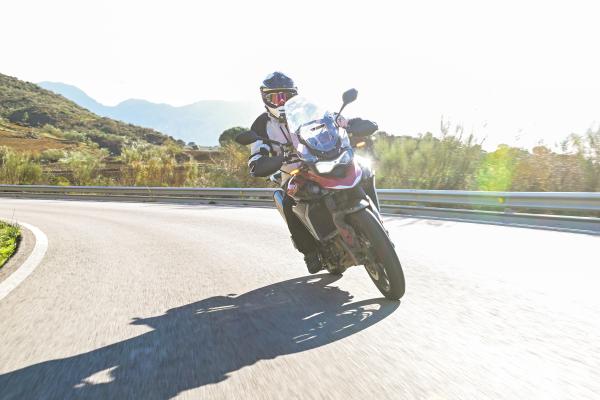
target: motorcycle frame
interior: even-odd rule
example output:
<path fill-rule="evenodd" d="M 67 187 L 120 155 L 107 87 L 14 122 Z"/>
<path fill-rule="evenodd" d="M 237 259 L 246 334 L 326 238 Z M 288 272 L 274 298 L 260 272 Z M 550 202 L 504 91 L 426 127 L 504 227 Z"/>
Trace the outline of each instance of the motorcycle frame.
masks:
<path fill-rule="evenodd" d="M 346 216 L 366 208 L 371 209 L 379 218 L 379 213 L 373 202 L 364 191 L 360 184 L 366 179 L 370 179 L 374 172 L 365 166 L 360 166 L 355 158 L 349 165 L 335 167 L 338 168 L 345 168 L 344 174 L 337 176 L 323 176 L 316 173 L 309 168 L 290 178 L 284 185 L 289 196 L 296 202 L 292 207 L 293 212 L 321 246 L 326 246 L 336 239 L 350 258 L 347 267 L 363 264 L 365 254 L 354 230 L 345 220 Z M 310 191 L 317 184 L 319 188 L 319 193 L 315 194 Z"/>

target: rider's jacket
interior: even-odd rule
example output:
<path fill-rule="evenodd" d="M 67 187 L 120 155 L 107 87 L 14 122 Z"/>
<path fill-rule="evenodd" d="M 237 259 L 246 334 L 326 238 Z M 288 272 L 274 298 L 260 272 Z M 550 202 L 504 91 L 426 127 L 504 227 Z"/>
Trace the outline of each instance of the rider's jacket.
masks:
<path fill-rule="evenodd" d="M 258 117 L 251 126 L 251 130 L 255 132 L 259 137 L 276 141 L 282 143 L 291 143 L 295 146 L 298 144 L 295 135 L 290 134 L 287 125 L 270 116 L 266 111 Z M 268 144 L 261 140 L 258 140 L 251 145 L 251 153 L 248 164 L 252 175 L 254 166 L 262 157 L 266 157 L 280 155 L 282 151 L 281 146 Z"/>

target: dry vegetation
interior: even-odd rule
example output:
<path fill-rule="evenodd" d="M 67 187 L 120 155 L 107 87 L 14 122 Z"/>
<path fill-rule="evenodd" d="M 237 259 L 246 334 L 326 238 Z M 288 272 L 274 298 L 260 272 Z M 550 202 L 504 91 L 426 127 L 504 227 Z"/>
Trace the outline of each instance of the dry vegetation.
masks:
<path fill-rule="evenodd" d="M 460 133 L 453 135 L 443 131 L 439 139 L 428 133 L 417 137 L 396 137 L 380 133 L 374 142 L 374 156 L 377 161 L 379 186 L 389 188 L 439 189 L 503 191 L 600 191 L 600 130 L 591 130 L 582 136 L 572 134 L 562 142 L 560 151 L 554 151 L 549 147 L 541 145 L 535 147 L 530 151 L 501 144 L 495 151 L 489 152 L 484 151 L 472 135 L 465 138 Z"/>
<path fill-rule="evenodd" d="M 60 96 L 28 83 L 0 74 L 0 183 L 18 184 L 176 186 L 241 187 L 266 185 L 265 180 L 249 177 L 247 168 L 248 148 L 233 143 L 232 138 L 245 128 L 236 127 L 226 130 L 220 137 L 221 150 L 216 152 L 183 147 L 181 142 L 152 130 L 99 117 Z M 379 187 L 392 188 L 539 191 L 600 191 L 600 129 L 588 131 L 585 135 L 571 135 L 564 140 L 559 152 L 540 144 L 531 151 L 503 145 L 491 152 L 484 151 L 474 135 L 465 135 L 459 126 L 450 134 L 450 125 L 442 120 L 440 135 L 428 133 L 418 136 L 395 136 L 380 132 L 374 137 L 371 155 L 375 161 Z"/>
<path fill-rule="evenodd" d="M 0 184 L 102 185 L 153 186 L 239 186 L 256 185 L 260 182 L 247 174 L 247 149 L 232 143 L 226 143 L 221 151 L 203 151 L 184 148 L 174 142 L 158 145 L 142 142 L 134 142 L 123 145 L 120 149 L 118 155 L 90 140 L 85 133 L 74 131 L 63 131 L 49 125 L 39 128 L 31 128 L 13 124 L 0 117 Z"/>
<path fill-rule="evenodd" d="M 584 136 L 571 135 L 565 140 L 559 153 L 541 145 L 529 151 L 504 145 L 491 152 L 484 151 L 474 137 L 444 132 L 438 137 L 428 133 L 417 137 L 388 135 L 382 132 L 375 135 L 371 152 L 376 167 L 379 188 L 446 189 L 516 191 L 600 191 L 600 130 L 587 132 Z M 91 144 L 33 152 L 0 147 L 0 183 L 36 183 L 86 185 L 179 186 L 232 187 L 266 186 L 265 180 L 249 177 L 247 167 L 248 149 L 226 139 L 219 152 L 202 152 L 187 150 L 173 144 L 164 145 L 138 144 L 124 147 L 119 156 L 111 155 L 107 149 Z"/>

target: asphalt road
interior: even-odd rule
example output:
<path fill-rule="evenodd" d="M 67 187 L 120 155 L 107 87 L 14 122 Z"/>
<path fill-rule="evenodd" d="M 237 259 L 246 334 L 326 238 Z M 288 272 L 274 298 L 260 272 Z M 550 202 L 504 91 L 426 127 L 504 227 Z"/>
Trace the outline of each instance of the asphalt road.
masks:
<path fill-rule="evenodd" d="M 383 300 L 363 269 L 356 267 L 337 280 L 326 273 L 308 277 L 301 258 L 291 245 L 285 226 L 274 209 L 182 205 L 0 199 L 0 217 L 19 220 L 39 227 L 48 237 L 48 249 L 39 267 L 0 303 L 0 399 L 68 399 L 72 398 L 133 399 L 202 398 L 403 399 L 600 399 L 600 236 L 486 225 L 402 218 L 385 218 L 405 270 L 408 291 L 400 303 Z"/>

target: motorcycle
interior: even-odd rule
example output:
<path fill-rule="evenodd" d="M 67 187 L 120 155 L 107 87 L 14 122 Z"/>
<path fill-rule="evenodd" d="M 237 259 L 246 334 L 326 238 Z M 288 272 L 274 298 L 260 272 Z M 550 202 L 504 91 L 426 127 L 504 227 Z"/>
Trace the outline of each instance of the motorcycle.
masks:
<path fill-rule="evenodd" d="M 291 143 L 283 143 L 259 137 L 254 131 L 240 133 L 235 139 L 239 144 L 248 145 L 260 140 L 279 150 L 280 155 L 271 157 L 261 165 L 261 171 L 254 171 L 259 176 L 271 176 L 271 180 L 280 184 L 281 189 L 275 190 L 273 198 L 278 209 L 285 220 L 283 201 L 285 192 L 295 201 L 291 209 L 317 241 L 321 260 L 329 273 L 339 275 L 352 266 L 363 265 L 379 291 L 387 298 L 397 300 L 405 294 L 405 281 L 403 271 L 392 241 L 384 227 L 378 208 L 362 187 L 361 183 L 372 178 L 374 173 L 367 160 L 355 154 L 355 149 L 362 146 L 374 132 L 374 128 L 361 123 L 353 124 L 345 129 L 340 126 L 339 117 L 346 106 L 356 100 L 358 92 L 351 88 L 342 95 L 343 103 L 338 113 L 327 112 L 301 96 L 296 96 L 288 100 L 285 106 L 286 119 L 291 137 Z"/>

